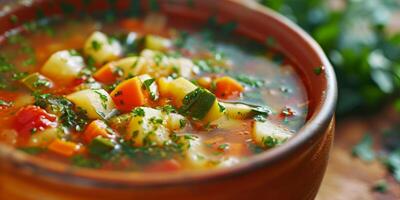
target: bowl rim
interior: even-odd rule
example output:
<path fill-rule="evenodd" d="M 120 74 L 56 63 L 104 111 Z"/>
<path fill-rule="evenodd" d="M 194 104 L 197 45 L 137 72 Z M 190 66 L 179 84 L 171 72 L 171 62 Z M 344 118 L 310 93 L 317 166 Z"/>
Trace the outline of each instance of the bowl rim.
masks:
<path fill-rule="evenodd" d="M 39 158 L 25 154 L 5 145 L 0 144 L 0 157 L 3 157 L 12 164 L 22 169 L 28 169 L 37 172 L 33 175 L 44 177 L 54 181 L 62 180 L 65 183 L 90 185 L 89 186 L 118 188 L 135 187 L 154 187 L 178 185 L 198 184 L 207 182 L 213 180 L 221 180 L 241 175 L 256 169 L 269 166 L 284 159 L 292 154 L 298 149 L 314 138 L 325 133 L 320 131 L 321 127 L 327 126 L 331 121 L 333 117 L 337 99 L 337 84 L 334 70 L 323 50 L 312 37 L 297 25 L 282 15 L 253 1 L 249 2 L 234 0 L 224 0 L 230 3 L 238 4 L 254 11 L 268 16 L 302 39 L 317 56 L 324 67 L 324 79 L 326 82 L 325 94 L 311 116 L 293 138 L 289 140 L 283 145 L 257 155 L 253 155 L 250 159 L 237 165 L 227 168 L 174 173 L 154 173 L 150 174 L 137 172 L 135 173 L 108 171 L 79 168 L 71 170 L 69 165 L 49 160 L 44 161 Z"/>

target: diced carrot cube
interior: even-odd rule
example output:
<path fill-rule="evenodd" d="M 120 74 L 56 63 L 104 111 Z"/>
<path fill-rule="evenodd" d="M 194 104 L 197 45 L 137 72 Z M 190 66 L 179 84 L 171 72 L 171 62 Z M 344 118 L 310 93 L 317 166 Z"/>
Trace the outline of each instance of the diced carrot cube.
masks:
<path fill-rule="evenodd" d="M 117 77 L 114 73 L 113 66 L 111 63 L 105 65 L 94 73 L 93 76 L 96 80 L 103 83 L 110 84 L 116 81 Z"/>
<path fill-rule="evenodd" d="M 111 96 L 113 99 L 116 106 L 120 111 L 127 112 L 131 111 L 133 108 L 144 105 L 146 101 L 144 93 L 142 89 L 142 84 L 140 80 L 136 77 L 128 80 L 126 80 L 122 82 L 111 92 Z"/>
<path fill-rule="evenodd" d="M 96 137 L 100 135 L 108 138 L 110 137 L 110 134 L 107 132 L 106 127 L 107 129 L 107 124 L 101 120 L 94 120 L 88 125 L 82 136 L 84 141 L 87 143 L 89 143 Z"/>
<path fill-rule="evenodd" d="M 239 82 L 232 78 L 227 76 L 223 76 L 225 77 L 217 78 L 215 81 L 216 86 L 215 91 L 216 97 L 226 99 L 238 97 L 244 90 L 244 88 Z"/>

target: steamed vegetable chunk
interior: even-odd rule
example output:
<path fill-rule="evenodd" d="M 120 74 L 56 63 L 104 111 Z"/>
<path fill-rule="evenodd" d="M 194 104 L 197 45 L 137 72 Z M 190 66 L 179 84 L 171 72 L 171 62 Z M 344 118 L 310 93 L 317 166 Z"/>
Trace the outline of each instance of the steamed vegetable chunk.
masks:
<path fill-rule="evenodd" d="M 53 27 L 50 20 L 49 28 L 55 33 L 28 31 L 19 45 L 18 37 L 12 38 L 0 47 L 0 141 L 42 159 L 54 160 L 79 167 L 121 171 L 132 173 L 173 172 L 231 167 L 247 160 L 253 155 L 261 153 L 290 139 L 306 120 L 307 112 L 307 94 L 286 57 L 284 66 L 268 59 L 276 54 L 259 44 L 252 45 L 254 41 L 228 34 L 217 36 L 210 30 L 200 34 L 191 29 L 186 32 L 168 27 L 167 18 L 155 13 L 143 21 L 139 18 L 114 19 L 105 23 L 84 17 L 77 23 L 62 23 Z"/>
<path fill-rule="evenodd" d="M 155 145 L 161 146 L 165 143 L 169 141 L 169 137 L 170 131 L 166 127 L 166 122 L 165 117 L 161 111 L 151 108 L 143 107 L 139 107 L 132 111 L 133 116 L 129 123 L 127 131 L 125 138 L 132 141 L 134 146 Z"/>
<path fill-rule="evenodd" d="M 275 124 L 269 121 L 261 122 L 257 122 L 256 120 L 253 125 L 252 135 L 253 139 L 258 145 L 263 146 L 269 148 L 273 147 L 277 145 L 280 145 L 290 138 L 292 135 L 292 133 L 286 129 Z"/>
<path fill-rule="evenodd" d="M 101 89 L 96 90 L 88 89 L 86 90 L 82 90 L 71 94 L 67 96 L 67 100 L 68 99 L 74 103 L 76 107 L 78 107 L 86 111 L 87 116 L 91 119 L 103 119 L 109 116 L 109 115 L 113 110 L 115 107 L 115 105 L 110 96 L 105 90 Z"/>
<path fill-rule="evenodd" d="M 64 51 L 59 51 L 53 54 L 46 62 L 41 69 L 41 73 L 46 76 L 60 84 L 70 84 L 73 80 L 77 78 L 80 72 L 85 65 L 83 58 L 74 50 L 62 50 Z"/>
<path fill-rule="evenodd" d="M 101 32 L 94 32 L 87 40 L 85 43 L 84 48 L 84 53 L 88 56 L 89 56 L 98 64 L 103 64 L 103 63 L 117 59 L 122 53 L 122 49 L 120 43 L 116 40 L 112 38 L 109 38 L 108 36 Z"/>

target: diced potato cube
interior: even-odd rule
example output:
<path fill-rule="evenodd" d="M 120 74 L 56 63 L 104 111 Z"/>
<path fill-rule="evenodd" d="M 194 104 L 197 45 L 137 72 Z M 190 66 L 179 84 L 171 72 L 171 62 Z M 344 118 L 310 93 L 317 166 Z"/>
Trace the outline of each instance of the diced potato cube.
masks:
<path fill-rule="evenodd" d="M 133 57 L 128 57 L 118 60 L 107 63 L 106 65 L 110 65 L 113 70 L 116 71 L 119 69 L 122 70 L 122 75 L 124 78 L 131 77 L 138 75 L 141 70 L 146 64 L 144 60 L 145 59 L 139 58 L 141 57 L 131 56 Z"/>
<path fill-rule="evenodd" d="M 253 108 L 247 105 L 243 104 L 224 103 L 220 103 L 221 105 L 225 107 L 225 113 L 229 118 L 236 119 L 245 119 L 251 117 Z"/>
<path fill-rule="evenodd" d="M 157 78 L 157 83 L 160 95 L 163 97 L 164 97 L 168 96 L 169 90 L 169 85 L 171 81 L 172 80 L 170 80 L 166 78 L 159 78 L 158 80 Z"/>
<path fill-rule="evenodd" d="M 87 56 L 91 56 L 97 64 L 103 64 L 103 63 L 117 59 L 122 53 L 122 48 L 118 41 L 110 38 L 105 35 L 104 33 L 96 31 L 87 39 L 84 45 L 84 52 Z"/>
<path fill-rule="evenodd" d="M 169 113 L 167 117 L 167 127 L 171 130 L 177 130 L 181 129 L 185 127 L 187 122 L 185 117 L 179 114 L 173 113 Z"/>
<path fill-rule="evenodd" d="M 153 35 L 147 35 L 145 38 L 145 47 L 148 49 L 160 51 L 168 50 L 167 49 L 172 46 L 172 42 L 168 39 L 159 36 Z"/>
<path fill-rule="evenodd" d="M 105 90 L 101 89 L 94 90 L 92 89 L 88 89 L 86 90 L 82 90 L 71 94 L 67 96 L 67 100 L 68 99 L 74 103 L 76 107 L 79 107 L 86 111 L 87 115 L 90 119 L 102 119 L 108 117 L 108 115 L 112 112 L 115 107 L 114 102 L 113 102 L 111 97 L 110 96 Z"/>
<path fill-rule="evenodd" d="M 204 146 L 201 142 L 199 138 L 182 136 L 178 136 L 180 137 L 180 141 L 177 142 L 183 144 L 186 149 L 185 153 L 184 154 L 185 158 L 185 162 L 191 167 L 200 169 L 203 168 L 209 164 L 210 164 L 210 161 L 204 152 L 205 152 Z"/>
<path fill-rule="evenodd" d="M 179 59 L 175 59 L 174 64 L 175 62 L 174 66 L 177 67 L 177 73 L 178 75 L 186 78 L 190 78 L 195 74 L 199 73 L 197 70 L 197 68 L 190 59 L 184 58 L 177 58 Z"/>
<path fill-rule="evenodd" d="M 178 108 L 179 107 L 182 105 L 182 101 L 186 95 L 193 91 L 198 87 L 191 82 L 184 78 L 180 77 L 170 82 L 168 88 L 169 89 L 168 96 L 170 96 L 174 101 L 174 102 Z"/>
<path fill-rule="evenodd" d="M 255 143 L 260 146 L 270 148 L 281 144 L 287 140 L 292 136 L 292 133 L 288 130 L 273 123 L 269 121 L 261 122 L 257 121 L 253 123 L 252 137 Z"/>
<path fill-rule="evenodd" d="M 130 121 L 127 129 L 127 133 L 125 135 L 125 139 L 133 141 L 133 145 L 138 147 L 146 145 L 154 145 L 163 146 L 165 142 L 169 141 L 169 137 L 170 131 L 165 127 L 166 123 L 165 117 L 161 111 L 152 108 L 144 107 L 139 107 L 134 110 L 133 116 Z"/>
<path fill-rule="evenodd" d="M 185 78 L 191 78 L 193 75 L 198 73 L 197 69 L 193 63 L 190 59 L 182 58 L 176 58 L 167 56 L 160 52 L 147 49 L 141 52 L 141 56 L 146 62 L 146 66 L 141 68 L 140 74 L 148 74 L 154 77 L 166 77 L 175 74 Z"/>
<path fill-rule="evenodd" d="M 73 51 L 63 50 L 64 51 L 59 51 L 53 54 L 46 62 L 41 69 L 41 73 L 56 82 L 60 84 L 70 84 L 73 80 L 77 78 L 80 72 L 85 65 L 84 61 L 82 57 L 73 53 Z"/>

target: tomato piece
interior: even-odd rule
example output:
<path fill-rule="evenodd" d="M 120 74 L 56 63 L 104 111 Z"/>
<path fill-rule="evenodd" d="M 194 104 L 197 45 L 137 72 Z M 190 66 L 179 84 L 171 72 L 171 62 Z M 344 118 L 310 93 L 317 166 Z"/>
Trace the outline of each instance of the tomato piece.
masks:
<path fill-rule="evenodd" d="M 171 160 L 164 160 L 153 164 L 146 168 L 145 171 L 152 172 L 168 172 L 177 171 L 181 169 L 182 167 L 180 163 L 174 159 L 169 159 Z"/>
<path fill-rule="evenodd" d="M 45 129 L 45 128 L 58 126 L 57 125 L 57 121 L 56 123 L 57 118 L 55 115 L 47 113 L 45 110 L 37 106 L 30 105 L 20 109 L 16 114 L 16 116 L 14 120 L 14 128 L 21 134 L 29 134 L 35 131 L 40 131 Z"/>

